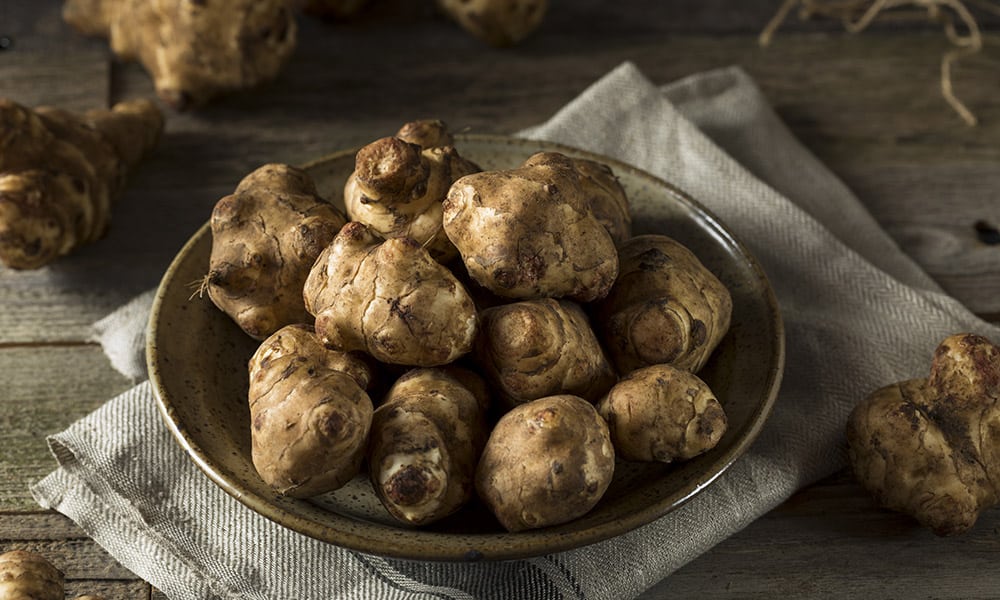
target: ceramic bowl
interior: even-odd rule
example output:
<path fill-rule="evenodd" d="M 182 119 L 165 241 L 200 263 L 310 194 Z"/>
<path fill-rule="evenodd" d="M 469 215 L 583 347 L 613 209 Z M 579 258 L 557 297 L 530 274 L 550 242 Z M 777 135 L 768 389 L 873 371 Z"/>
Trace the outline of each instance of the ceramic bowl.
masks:
<path fill-rule="evenodd" d="M 712 484 L 745 451 L 758 434 L 773 405 L 781 377 L 784 352 L 783 328 L 773 293 L 757 261 L 717 218 L 675 187 L 640 170 L 609 159 L 555 144 L 492 136 L 459 136 L 455 144 L 460 153 L 486 169 L 515 167 L 535 151 L 550 150 L 597 160 L 611 166 L 629 195 L 634 219 L 634 233 L 664 233 L 687 245 L 731 290 L 734 308 L 731 328 L 700 376 L 710 385 L 728 413 L 729 429 L 714 450 L 686 462 L 671 465 L 618 462 L 612 484 L 597 506 L 585 516 L 562 525 L 520 533 L 506 533 L 484 506 L 476 502 L 451 517 L 425 528 L 412 528 L 395 521 L 381 505 L 364 475 L 335 492 L 307 500 L 280 496 L 263 483 L 251 465 L 247 362 L 257 345 L 206 297 L 192 296 L 191 284 L 207 274 L 212 235 L 206 223 L 185 245 L 166 272 L 155 299 L 148 336 L 148 368 L 163 418 L 178 442 L 210 479 L 251 509 L 295 531 L 337 545 L 382 556 L 420 560 L 495 560 L 531 557 L 587 545 L 621 535 L 669 513 Z M 342 204 L 342 188 L 354 165 L 354 150 L 336 153 L 305 165 L 323 196 Z"/>

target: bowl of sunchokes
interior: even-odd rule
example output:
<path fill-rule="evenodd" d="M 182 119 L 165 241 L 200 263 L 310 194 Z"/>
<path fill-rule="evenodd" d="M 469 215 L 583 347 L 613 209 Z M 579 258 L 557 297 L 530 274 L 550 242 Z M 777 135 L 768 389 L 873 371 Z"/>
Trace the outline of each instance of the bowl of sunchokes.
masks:
<path fill-rule="evenodd" d="M 777 394 L 784 362 L 783 328 L 774 295 L 758 263 L 725 225 L 680 189 L 629 165 L 558 144 L 491 135 L 451 135 L 439 121 L 416 121 L 361 148 L 341 151 L 299 167 L 269 163 L 246 175 L 178 254 L 160 283 L 150 321 L 146 359 L 161 412 L 174 437 L 210 479 L 251 509 L 295 531 L 347 548 L 395 558 L 458 561 L 526 558 L 596 543 L 641 527 L 680 506 L 708 486 L 744 453 L 762 428 Z"/>

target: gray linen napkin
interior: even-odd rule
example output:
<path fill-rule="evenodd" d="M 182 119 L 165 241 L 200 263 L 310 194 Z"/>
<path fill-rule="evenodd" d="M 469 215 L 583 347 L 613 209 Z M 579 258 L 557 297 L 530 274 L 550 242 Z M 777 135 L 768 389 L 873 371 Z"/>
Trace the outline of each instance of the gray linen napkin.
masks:
<path fill-rule="evenodd" d="M 948 297 L 896 247 L 853 195 L 788 133 L 749 77 L 736 67 L 702 74 L 659 88 L 651 84 L 631 63 L 625 63 L 594 84 L 546 123 L 521 135 L 566 143 L 617 158 L 677 184 L 719 216 L 758 257 L 772 281 L 785 319 L 788 349 L 785 377 L 774 412 L 752 449 L 711 486 L 675 512 L 623 536 L 579 549 L 529 560 L 467 564 L 395 561 L 345 550 L 290 532 L 253 513 L 210 482 L 178 447 L 160 421 L 149 383 L 142 383 L 49 440 L 60 467 L 32 489 L 39 503 L 68 515 L 124 565 L 175 599 L 263 598 L 626 598 L 635 596 L 783 501 L 799 488 L 844 467 L 843 428 L 848 411 L 866 392 L 892 381 L 926 375 L 932 350 L 948 334 L 970 330 L 1000 341 L 1000 332 Z M 102 344 L 141 353 L 142 298 L 126 312 L 106 319 Z"/>

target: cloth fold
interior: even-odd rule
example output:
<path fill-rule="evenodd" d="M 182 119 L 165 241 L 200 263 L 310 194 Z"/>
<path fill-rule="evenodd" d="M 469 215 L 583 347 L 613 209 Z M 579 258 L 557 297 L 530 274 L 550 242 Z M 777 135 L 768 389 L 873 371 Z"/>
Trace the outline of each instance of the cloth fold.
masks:
<path fill-rule="evenodd" d="M 620 537 L 567 552 L 527 560 L 471 564 L 396 561 L 353 552 L 301 536 L 258 516 L 210 482 L 185 455 L 160 421 L 150 385 L 143 382 L 49 440 L 60 467 L 32 489 L 39 503 L 68 515 L 124 565 L 175 599 L 240 598 L 546 598 L 626 598 L 635 596 L 785 500 L 796 490 L 845 466 L 843 428 L 848 412 L 866 393 L 889 382 L 925 375 L 935 346 L 947 335 L 969 330 L 998 340 L 1000 332 L 946 295 L 913 261 L 903 254 L 852 193 L 788 132 L 751 79 L 737 67 L 702 73 L 662 87 L 654 86 L 632 63 L 625 63 L 592 85 L 547 122 L 520 135 L 580 147 L 647 170 L 686 191 L 724 221 L 761 262 L 775 289 L 785 322 L 788 351 L 784 380 L 773 414 L 752 448 L 714 483 L 675 512 Z M 136 352 L 136 332 L 145 329 L 143 298 L 110 319 L 100 338 L 112 357 Z M 136 377 L 136 360 L 115 359 Z"/>

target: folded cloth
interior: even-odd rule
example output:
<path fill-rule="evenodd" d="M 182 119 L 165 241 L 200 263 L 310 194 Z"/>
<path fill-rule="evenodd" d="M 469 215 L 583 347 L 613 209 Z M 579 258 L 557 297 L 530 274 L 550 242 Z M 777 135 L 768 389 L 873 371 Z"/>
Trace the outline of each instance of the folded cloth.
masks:
<path fill-rule="evenodd" d="M 970 330 L 1000 340 L 1000 330 L 980 320 L 946 295 L 894 244 L 855 197 L 787 132 L 751 79 L 737 67 L 708 72 L 662 87 L 654 86 L 629 62 L 602 78 L 544 124 L 521 135 L 577 146 L 635 165 L 679 186 L 721 218 L 759 259 L 774 286 L 785 321 L 788 351 L 784 380 L 774 411 L 756 443 L 721 478 L 679 509 L 626 535 L 571 551 L 526 560 L 472 564 L 397 561 L 350 551 L 298 535 L 257 515 L 209 481 L 185 455 L 161 423 L 148 382 L 138 385 L 49 440 L 60 467 L 32 489 L 40 505 L 64 512 L 127 567 L 175 599 L 237 598 L 286 599 L 373 598 L 632 598 L 788 498 L 795 490 L 845 466 L 843 428 L 850 408 L 869 391 L 893 381 L 926 375 L 933 348 L 949 334 Z M 135 335 L 144 325 L 141 299 L 101 337 L 107 346 L 143 350 Z"/>

